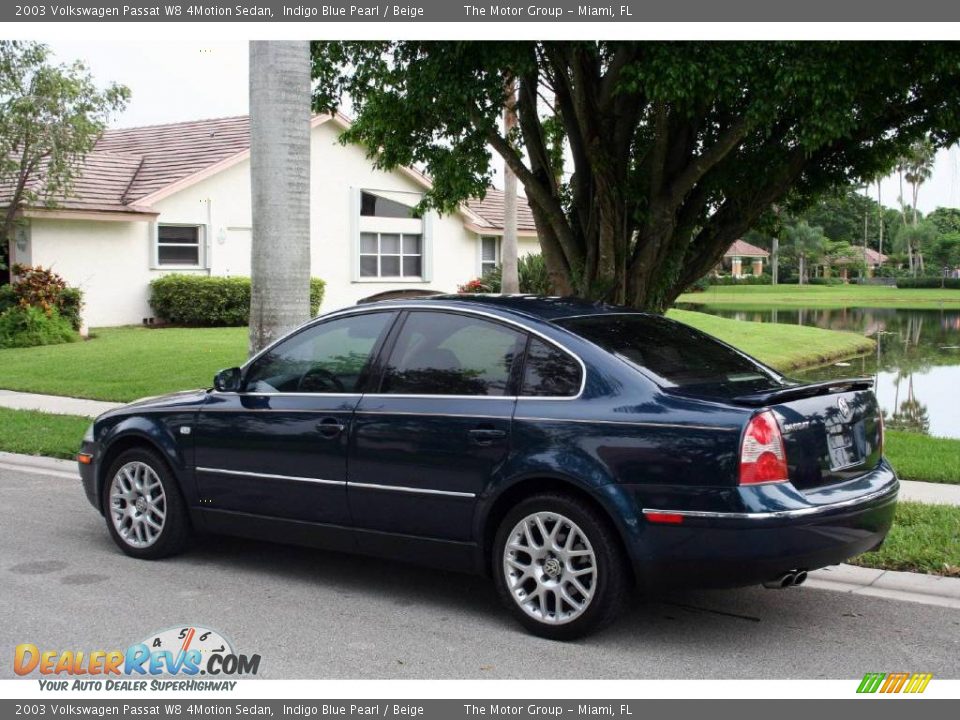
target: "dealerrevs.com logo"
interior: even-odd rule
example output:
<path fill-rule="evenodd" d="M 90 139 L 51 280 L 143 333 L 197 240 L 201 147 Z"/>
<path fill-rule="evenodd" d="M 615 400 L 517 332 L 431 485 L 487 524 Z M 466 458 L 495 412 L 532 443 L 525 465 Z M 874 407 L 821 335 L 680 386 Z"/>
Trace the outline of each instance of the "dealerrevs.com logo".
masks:
<path fill-rule="evenodd" d="M 259 672 L 260 654 L 238 654 L 228 640 L 216 631 L 195 625 L 171 628 L 152 634 L 142 641 L 130 645 L 124 650 L 59 650 L 43 649 L 32 643 L 17 644 L 14 654 L 14 672 L 19 676 L 38 676 L 42 690 L 232 690 L 236 683 L 223 677 L 254 676 Z M 180 680 L 159 679 L 162 677 L 185 678 Z"/>

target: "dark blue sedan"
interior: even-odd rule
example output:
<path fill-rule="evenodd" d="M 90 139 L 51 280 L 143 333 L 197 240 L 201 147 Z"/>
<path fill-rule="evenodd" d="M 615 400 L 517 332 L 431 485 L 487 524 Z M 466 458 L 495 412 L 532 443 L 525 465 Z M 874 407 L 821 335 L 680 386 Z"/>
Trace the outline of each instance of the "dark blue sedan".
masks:
<path fill-rule="evenodd" d="M 742 353 L 688 326 L 632 310 L 564 299 L 482 296 L 441 296 L 428 299 L 380 302 L 338 311 L 310 321 L 247 362 L 218 374 L 213 388 L 140 401 L 99 416 L 85 439 L 78 459 L 86 492 L 120 549 L 135 558 L 156 559 L 185 549 L 192 531 L 224 533 L 378 556 L 491 575 L 507 607 L 531 632 L 558 640 L 580 636 L 611 621 L 633 588 L 801 584 L 809 570 L 837 563 L 881 545 L 892 523 L 899 481 L 882 455 L 883 421 L 868 379 L 799 385 Z"/>

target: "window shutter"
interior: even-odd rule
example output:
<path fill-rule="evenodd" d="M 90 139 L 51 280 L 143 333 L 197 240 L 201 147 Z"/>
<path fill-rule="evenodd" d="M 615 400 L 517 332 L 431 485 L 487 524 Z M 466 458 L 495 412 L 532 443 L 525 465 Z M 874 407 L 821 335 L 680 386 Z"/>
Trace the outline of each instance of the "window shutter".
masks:
<path fill-rule="evenodd" d="M 423 221 L 422 249 L 421 247 L 422 258 L 421 277 L 424 282 L 431 282 L 433 278 L 433 264 L 434 248 L 433 237 L 436 218 L 436 214 L 432 209 L 424 214 Z"/>
<path fill-rule="evenodd" d="M 355 282 L 360 280 L 359 257 L 360 249 L 359 245 L 360 229 L 361 193 L 361 188 L 350 188 L 349 211 L 349 223 L 350 273 L 351 281 Z"/>

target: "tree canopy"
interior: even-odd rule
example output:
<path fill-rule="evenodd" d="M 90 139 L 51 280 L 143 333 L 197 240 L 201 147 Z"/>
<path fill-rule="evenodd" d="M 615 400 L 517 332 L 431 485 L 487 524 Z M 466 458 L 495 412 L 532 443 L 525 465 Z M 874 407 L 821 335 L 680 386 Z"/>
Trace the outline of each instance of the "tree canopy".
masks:
<path fill-rule="evenodd" d="M 69 195 L 83 158 L 93 148 L 106 126 L 110 116 L 124 107 L 129 97 L 129 89 L 114 83 L 104 89 L 98 88 L 83 63 L 54 64 L 48 47 L 34 42 L 0 41 L 0 208 L 0 263 L 20 208 L 29 205 L 52 204 L 56 198 Z"/>
<path fill-rule="evenodd" d="M 551 280 L 556 292 L 622 303 L 662 312 L 684 288 L 713 268 L 731 242 L 761 222 L 775 204 L 797 211 L 831 188 L 888 173 L 913 144 L 927 138 L 936 148 L 954 143 L 960 135 L 960 47 L 941 42 L 580 42 L 375 41 L 312 43 L 315 111 L 333 111 L 348 102 L 356 120 L 343 140 L 364 143 L 380 168 L 410 165 L 425 168 L 434 182 L 424 204 L 449 213 L 464 199 L 485 194 L 491 179 L 491 148 L 513 168 L 531 205 Z M 506 76 L 517 80 L 518 130 L 505 136 L 501 123 Z"/>

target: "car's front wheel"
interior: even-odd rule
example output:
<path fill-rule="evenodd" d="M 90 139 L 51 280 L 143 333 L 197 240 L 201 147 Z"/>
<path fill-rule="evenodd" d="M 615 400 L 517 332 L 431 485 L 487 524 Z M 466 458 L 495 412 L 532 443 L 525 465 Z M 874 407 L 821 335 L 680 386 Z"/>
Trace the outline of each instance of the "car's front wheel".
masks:
<path fill-rule="evenodd" d="M 135 448 L 121 453 L 110 466 L 103 488 L 103 502 L 108 530 L 115 543 L 128 555 L 143 559 L 157 559 L 178 553 L 185 548 L 189 535 L 189 521 L 184 503 L 171 471 L 165 462 L 154 452 L 145 448 Z"/>
<path fill-rule="evenodd" d="M 629 576 L 622 547 L 614 531 L 599 512 L 567 495 L 548 493 L 535 495 L 522 501 L 506 515 L 497 532 L 494 547 L 493 571 L 499 594 L 512 613 L 528 630 L 540 636 L 560 640 L 570 640 L 598 630 L 613 620 L 621 608 L 628 592 Z"/>

